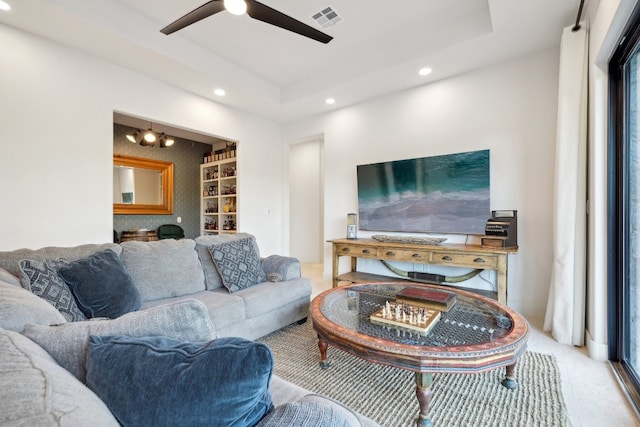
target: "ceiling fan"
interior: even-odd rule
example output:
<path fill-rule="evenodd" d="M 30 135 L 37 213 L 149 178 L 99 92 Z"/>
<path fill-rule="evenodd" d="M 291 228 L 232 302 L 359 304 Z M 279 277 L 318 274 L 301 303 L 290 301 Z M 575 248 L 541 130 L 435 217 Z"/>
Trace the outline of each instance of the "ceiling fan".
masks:
<path fill-rule="evenodd" d="M 238 15 L 242 15 L 246 12 L 250 17 L 284 29 L 310 38 L 325 44 L 334 38 L 295 19 L 257 1 L 253 0 L 212 0 L 200 6 L 162 29 L 161 32 L 167 35 L 184 28 L 203 19 L 213 15 L 226 9 L 230 13 Z"/>

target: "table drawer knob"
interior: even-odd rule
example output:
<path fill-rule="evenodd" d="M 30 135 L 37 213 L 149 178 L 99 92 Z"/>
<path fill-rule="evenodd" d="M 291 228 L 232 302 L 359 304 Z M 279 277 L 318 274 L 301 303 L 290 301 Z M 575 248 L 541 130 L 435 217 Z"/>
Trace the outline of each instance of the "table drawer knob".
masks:
<path fill-rule="evenodd" d="M 446 255 L 442 257 L 442 260 L 446 261 L 450 261 L 453 259 L 449 256 Z"/>
<path fill-rule="evenodd" d="M 392 251 L 389 251 L 385 254 L 388 256 L 393 256 L 396 254 Z"/>
<path fill-rule="evenodd" d="M 411 256 L 414 258 L 421 258 L 421 254 L 417 253 L 415 253 Z"/>
<path fill-rule="evenodd" d="M 349 252 L 350 250 L 350 249 L 346 247 L 341 250 L 344 252 Z"/>
<path fill-rule="evenodd" d="M 368 249 L 365 249 L 361 251 L 363 252 L 361 253 L 368 254 L 370 253 L 370 250 Z"/>
<path fill-rule="evenodd" d="M 483 258 L 477 257 L 479 258 L 475 258 L 474 261 L 476 263 L 485 263 L 485 260 Z"/>

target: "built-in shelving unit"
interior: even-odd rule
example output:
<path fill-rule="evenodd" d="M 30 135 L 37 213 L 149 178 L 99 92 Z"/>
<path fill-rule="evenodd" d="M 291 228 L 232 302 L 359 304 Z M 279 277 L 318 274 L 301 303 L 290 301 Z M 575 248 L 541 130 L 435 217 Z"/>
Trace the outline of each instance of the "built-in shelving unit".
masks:
<path fill-rule="evenodd" d="M 237 215 L 237 164 L 235 156 L 222 160 L 205 163 L 200 166 L 201 188 L 201 234 L 235 233 L 238 228 Z"/>

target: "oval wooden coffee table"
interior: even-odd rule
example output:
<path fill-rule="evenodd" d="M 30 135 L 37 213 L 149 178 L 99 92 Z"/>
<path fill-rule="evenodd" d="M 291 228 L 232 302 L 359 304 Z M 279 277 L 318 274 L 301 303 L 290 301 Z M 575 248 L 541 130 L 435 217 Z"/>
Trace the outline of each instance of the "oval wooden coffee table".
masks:
<path fill-rule="evenodd" d="M 417 422 L 418 427 L 433 426 L 428 412 L 432 394 L 432 374 L 437 372 L 452 373 L 476 373 L 503 367 L 507 370 L 502 385 L 515 390 L 514 368 L 518 358 L 525 350 L 529 333 L 528 323 L 520 314 L 494 300 L 470 292 L 439 286 L 408 282 L 404 283 L 393 282 L 349 285 L 330 289 L 317 296 L 311 303 L 310 316 L 319 339 L 318 343 L 321 357 L 320 366 L 325 369 L 331 365 L 327 358 L 327 349 L 329 345 L 371 362 L 383 364 L 415 372 L 417 399 L 420 407 Z M 440 314 L 439 319 L 426 334 L 398 326 L 374 323 L 370 319 L 371 315 L 387 306 L 386 302 L 395 303 L 396 294 L 407 287 L 430 290 L 451 292 L 455 294 L 456 302 L 449 310 Z"/>

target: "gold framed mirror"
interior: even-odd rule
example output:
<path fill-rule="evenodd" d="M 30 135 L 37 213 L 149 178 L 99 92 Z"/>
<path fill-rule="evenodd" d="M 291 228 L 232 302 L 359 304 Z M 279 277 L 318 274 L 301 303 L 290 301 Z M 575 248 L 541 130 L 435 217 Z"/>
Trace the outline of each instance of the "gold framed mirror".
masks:
<path fill-rule="evenodd" d="M 113 161 L 113 189 L 114 199 L 113 208 L 114 214 L 131 215 L 165 215 L 173 213 L 174 166 L 171 162 L 114 154 Z"/>

